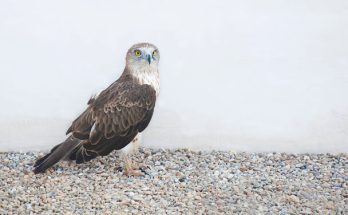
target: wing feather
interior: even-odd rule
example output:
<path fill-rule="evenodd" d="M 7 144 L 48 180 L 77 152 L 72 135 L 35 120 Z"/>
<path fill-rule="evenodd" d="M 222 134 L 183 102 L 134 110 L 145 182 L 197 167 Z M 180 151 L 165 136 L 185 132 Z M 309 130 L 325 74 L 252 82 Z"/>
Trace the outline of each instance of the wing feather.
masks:
<path fill-rule="evenodd" d="M 107 154 L 113 150 L 122 148 L 130 142 L 135 137 L 137 133 L 143 131 L 148 125 L 152 117 L 156 100 L 156 91 L 149 85 L 140 85 L 131 81 L 124 82 L 115 82 L 105 90 L 96 98 L 89 99 L 89 106 L 72 124 L 67 133 L 71 132 L 74 137 L 85 140 L 82 145 L 85 149 L 77 150 L 77 153 L 81 153 L 85 154 L 72 156 L 78 161 L 89 160 L 88 154 L 92 154 L 94 157 L 98 154 L 102 155 Z"/>

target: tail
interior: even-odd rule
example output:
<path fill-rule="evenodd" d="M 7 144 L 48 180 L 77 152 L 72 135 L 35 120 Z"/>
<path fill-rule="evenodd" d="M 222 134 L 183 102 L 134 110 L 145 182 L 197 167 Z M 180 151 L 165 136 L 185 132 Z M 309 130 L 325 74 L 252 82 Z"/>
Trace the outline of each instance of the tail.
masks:
<path fill-rule="evenodd" d="M 68 137 L 63 143 L 57 145 L 52 149 L 50 153 L 39 159 L 35 162 L 33 172 L 36 174 L 45 172 L 47 169 L 51 167 L 58 162 L 63 158 L 70 155 L 73 150 L 79 145 L 81 141 L 77 139 L 72 137 Z"/>

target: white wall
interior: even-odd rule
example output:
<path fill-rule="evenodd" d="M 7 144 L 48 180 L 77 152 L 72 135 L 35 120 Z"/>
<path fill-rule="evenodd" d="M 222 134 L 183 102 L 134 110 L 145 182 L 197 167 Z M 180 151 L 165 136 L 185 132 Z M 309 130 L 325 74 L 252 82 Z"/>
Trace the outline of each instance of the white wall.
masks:
<path fill-rule="evenodd" d="M 104 88 L 119 76 L 124 66 L 125 53 L 132 44 L 141 41 L 148 41 L 157 45 L 161 53 L 161 72 L 162 90 L 153 121 L 145 134 L 145 146 L 156 147 L 187 147 L 195 149 L 215 149 L 253 151 L 326 152 L 348 152 L 348 1 L 290 0 L 259 1 L 255 0 L 243 1 L 185 1 L 63 1 L 6 1 L 0 1 L 0 107 L 0 150 L 46 150 L 65 138 L 65 131 L 69 124 L 86 106 L 87 99 Z"/>

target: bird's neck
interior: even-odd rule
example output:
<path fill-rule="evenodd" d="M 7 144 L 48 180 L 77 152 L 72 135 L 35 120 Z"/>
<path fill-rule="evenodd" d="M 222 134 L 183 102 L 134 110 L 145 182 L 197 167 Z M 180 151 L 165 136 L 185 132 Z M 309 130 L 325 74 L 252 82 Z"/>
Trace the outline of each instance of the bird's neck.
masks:
<path fill-rule="evenodd" d="M 160 89 L 160 84 L 159 73 L 157 65 L 153 64 L 154 65 L 150 64 L 151 65 L 135 66 L 130 66 L 128 65 L 125 70 L 126 73 L 131 76 L 133 80 L 142 85 L 142 84 L 146 84 L 152 86 L 156 92 L 157 97 L 158 96 Z"/>

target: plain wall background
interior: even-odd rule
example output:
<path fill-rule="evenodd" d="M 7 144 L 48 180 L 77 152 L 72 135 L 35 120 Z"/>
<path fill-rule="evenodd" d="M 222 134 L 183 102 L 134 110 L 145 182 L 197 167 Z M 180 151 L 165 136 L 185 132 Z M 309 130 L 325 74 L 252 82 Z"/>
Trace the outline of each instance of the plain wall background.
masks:
<path fill-rule="evenodd" d="M 32 1 L 18 1 L 2 0 L 0 7 L 0 151 L 13 150 L 19 151 L 36 150 L 47 150 L 65 138 L 64 133 L 72 121 L 85 107 L 90 96 L 105 88 L 119 76 L 123 69 L 126 50 L 136 42 L 148 41 L 157 45 L 161 53 L 161 93 L 152 122 L 144 135 L 144 145 L 148 147 L 183 147 L 195 149 L 210 150 L 311 152 L 348 152 L 348 1 L 290 0 L 259 1 L 255 0 L 241 1 L 185 1 Z"/>

